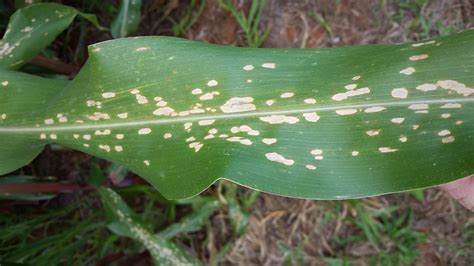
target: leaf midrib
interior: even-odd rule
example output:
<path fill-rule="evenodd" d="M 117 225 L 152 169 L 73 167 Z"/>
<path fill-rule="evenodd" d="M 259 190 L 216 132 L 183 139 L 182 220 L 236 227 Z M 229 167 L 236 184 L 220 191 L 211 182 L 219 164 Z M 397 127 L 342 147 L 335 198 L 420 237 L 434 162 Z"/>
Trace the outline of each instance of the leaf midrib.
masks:
<path fill-rule="evenodd" d="M 256 112 L 223 113 L 211 115 L 192 116 L 155 119 L 132 121 L 116 122 L 112 123 L 90 124 L 79 124 L 58 126 L 36 127 L 0 127 L 0 133 L 10 133 L 25 134 L 39 132 L 54 132 L 80 130 L 103 129 L 151 125 L 156 125 L 180 123 L 193 122 L 204 120 L 217 120 L 223 118 L 228 119 L 232 119 L 250 117 L 260 117 L 274 115 L 286 115 L 303 113 L 340 110 L 345 109 L 362 109 L 379 106 L 384 107 L 407 106 L 414 104 L 435 104 L 458 103 L 474 102 L 474 97 L 469 98 L 458 98 L 427 100 L 401 101 L 393 102 L 381 102 L 362 104 L 358 104 L 339 106 L 323 106 L 307 108 L 286 110 L 264 111 Z M 366 113 L 369 114 L 376 114 L 374 113 Z"/>

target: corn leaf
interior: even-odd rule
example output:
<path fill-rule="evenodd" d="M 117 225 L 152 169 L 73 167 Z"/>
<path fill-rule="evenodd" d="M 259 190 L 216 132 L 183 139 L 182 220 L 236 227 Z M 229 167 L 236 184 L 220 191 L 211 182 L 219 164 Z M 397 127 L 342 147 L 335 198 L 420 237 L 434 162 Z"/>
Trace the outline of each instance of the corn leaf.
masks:
<path fill-rule="evenodd" d="M 104 203 L 108 209 L 109 213 L 113 220 L 109 227 L 116 234 L 132 238 L 139 242 L 148 249 L 156 265 L 199 265 L 193 258 L 188 255 L 175 244 L 159 235 L 153 235 L 150 231 L 133 211 L 128 206 L 118 194 L 109 188 L 104 188 L 100 187 L 98 190 Z"/>
<path fill-rule="evenodd" d="M 83 13 L 71 7 L 53 3 L 39 3 L 41 4 L 29 5 L 16 11 L 11 17 L 6 31 L 0 43 L 0 68 L 5 69 L 17 69 L 30 60 L 40 52 L 56 38 L 64 29 L 68 27 L 75 17 L 79 15 L 88 20 L 95 25 L 100 28 L 97 19 L 94 15 Z"/>
<path fill-rule="evenodd" d="M 0 130 L 0 175 L 23 165 L 27 158 L 33 158 L 43 144 L 56 143 L 124 165 L 147 180 L 165 196 L 171 199 L 186 198 L 198 194 L 217 180 L 224 179 L 258 190 L 294 197 L 318 199 L 356 198 L 433 186 L 474 174 L 474 116 L 474 30 L 415 44 L 362 46 L 324 49 L 254 49 L 219 46 L 166 37 L 139 37 L 109 41 L 89 46 L 90 58 L 78 76 L 55 95 L 42 95 L 37 88 L 44 80 L 11 72 L 0 72 Z"/>
<path fill-rule="evenodd" d="M 118 14 L 112 23 L 111 28 L 111 33 L 114 38 L 121 38 L 126 36 L 137 31 L 140 22 L 141 16 L 141 0 L 122 0 Z"/>

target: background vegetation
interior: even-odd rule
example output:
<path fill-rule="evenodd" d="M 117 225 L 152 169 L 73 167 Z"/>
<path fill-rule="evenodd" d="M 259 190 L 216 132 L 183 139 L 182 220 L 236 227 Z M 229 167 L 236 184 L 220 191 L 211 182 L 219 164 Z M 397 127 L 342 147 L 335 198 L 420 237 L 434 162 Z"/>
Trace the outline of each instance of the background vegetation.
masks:
<path fill-rule="evenodd" d="M 11 262 L 38 265 L 149 265 L 157 258 L 146 243 L 127 234 L 127 228 L 111 211 L 108 190 L 97 190 L 93 187 L 98 184 L 113 188 L 129 206 L 121 208 L 132 217 L 135 225 L 150 233 L 160 245 L 174 247 L 206 264 L 241 264 L 294 265 L 303 264 L 352 265 L 381 264 L 385 265 L 416 264 L 424 265 L 467 264 L 474 262 L 474 216 L 436 188 L 408 193 L 356 200 L 326 202 L 291 199 L 255 192 L 224 182 L 217 184 L 198 197 L 184 201 L 167 201 L 140 178 L 123 167 L 51 144 L 33 163 L 12 174 L 16 179 L 32 185 L 21 195 L 0 194 L 0 263 Z M 84 12 L 97 15 L 99 23 L 111 30 L 101 30 L 83 19 L 78 19 L 30 64 L 23 67 L 23 71 L 61 79 L 73 78 L 87 58 L 87 45 L 117 37 L 140 35 L 167 35 L 222 44 L 255 47 L 328 47 L 374 43 L 392 43 L 421 40 L 451 33 L 474 26 L 474 4 L 470 1 L 425 0 L 291 1 L 170 0 L 140 1 L 140 8 L 125 15 L 119 1 L 80 0 L 58 2 L 73 6 Z M 4 32 L 10 15 L 25 2 L 19 1 L 1 1 L 0 6 L 0 31 Z M 0 177 L 0 183 L 10 183 L 13 177 Z"/>

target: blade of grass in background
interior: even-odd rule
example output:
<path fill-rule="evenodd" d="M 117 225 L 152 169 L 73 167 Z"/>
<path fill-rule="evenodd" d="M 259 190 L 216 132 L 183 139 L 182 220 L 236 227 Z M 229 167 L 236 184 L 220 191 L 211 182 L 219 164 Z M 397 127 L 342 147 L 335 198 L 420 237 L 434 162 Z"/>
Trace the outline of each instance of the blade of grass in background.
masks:
<path fill-rule="evenodd" d="M 111 224 L 108 226 L 110 230 L 119 235 L 130 237 L 141 243 L 150 253 L 156 265 L 198 265 L 200 264 L 191 257 L 184 251 L 171 241 L 167 240 L 159 235 L 152 234 L 149 230 L 134 212 L 127 205 L 116 192 L 109 188 L 97 188 L 102 198 L 104 205 L 108 208 L 110 216 L 113 219 Z"/>
<path fill-rule="evenodd" d="M 120 7 L 119 12 L 112 23 L 111 28 L 111 33 L 114 38 L 121 38 L 125 37 L 130 34 L 134 33 L 138 28 L 141 18 L 141 10 L 142 0 L 122 0 Z"/>

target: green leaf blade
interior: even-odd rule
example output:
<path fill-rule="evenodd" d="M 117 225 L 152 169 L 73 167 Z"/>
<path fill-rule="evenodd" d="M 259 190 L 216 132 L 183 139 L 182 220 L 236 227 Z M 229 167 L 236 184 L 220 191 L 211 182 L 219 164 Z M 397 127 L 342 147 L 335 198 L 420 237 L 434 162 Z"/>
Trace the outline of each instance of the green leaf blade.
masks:
<path fill-rule="evenodd" d="M 137 31 L 141 18 L 141 8 L 142 0 L 122 0 L 118 14 L 112 23 L 111 28 L 111 33 L 114 38 L 122 38 Z"/>
<path fill-rule="evenodd" d="M 3 38 L 0 42 L 0 68 L 7 69 L 17 69 L 32 59 L 47 46 L 54 41 L 56 37 L 68 27 L 75 17 L 79 14 L 99 28 L 97 18 L 93 15 L 82 13 L 71 7 L 53 3 L 38 3 L 40 4 L 29 5 L 16 11 L 10 19 L 7 29 Z"/>
<path fill-rule="evenodd" d="M 365 46 L 329 49 L 246 49 L 210 45 L 172 38 L 148 37 L 110 41 L 91 46 L 89 62 L 77 78 L 52 101 L 49 108 L 23 124 L 7 121 L 0 134 L 57 134 L 57 140 L 47 139 L 124 165 L 145 178 L 167 198 L 185 198 L 197 194 L 219 179 L 225 179 L 255 189 L 287 196 L 317 199 L 356 198 L 437 185 L 473 174 L 474 135 L 473 114 L 474 60 L 474 30 L 452 36 L 419 44 Z M 63 113 L 70 121 L 62 124 L 54 117 Z M 44 124 L 47 119 L 53 119 L 54 124 Z M 40 124 L 40 128 L 31 128 L 30 124 Z"/>

